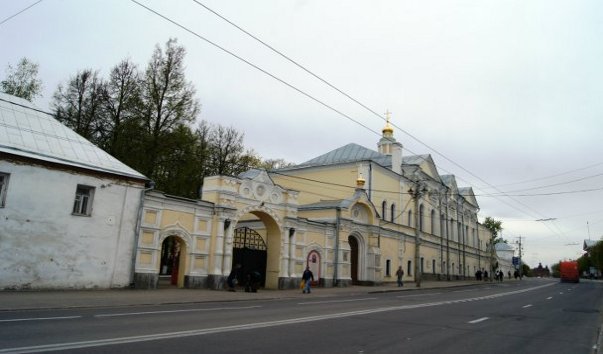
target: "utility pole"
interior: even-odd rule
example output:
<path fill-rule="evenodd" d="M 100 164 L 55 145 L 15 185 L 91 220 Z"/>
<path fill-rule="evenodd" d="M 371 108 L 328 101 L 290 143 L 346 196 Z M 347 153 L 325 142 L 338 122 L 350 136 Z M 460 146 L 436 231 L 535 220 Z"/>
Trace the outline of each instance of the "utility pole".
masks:
<path fill-rule="evenodd" d="M 519 274 L 521 280 L 523 276 L 522 255 L 522 237 L 520 236 L 518 237 L 519 255 Z"/>
<path fill-rule="evenodd" d="M 422 273 L 420 261 L 421 230 L 420 227 L 421 226 L 420 222 L 419 199 L 423 194 L 427 192 L 427 189 L 416 181 L 415 186 L 416 190 L 410 189 L 408 192 L 411 197 L 414 201 L 414 208 L 415 214 L 414 218 L 415 224 L 415 278 L 416 287 L 421 287 L 421 281 Z"/>

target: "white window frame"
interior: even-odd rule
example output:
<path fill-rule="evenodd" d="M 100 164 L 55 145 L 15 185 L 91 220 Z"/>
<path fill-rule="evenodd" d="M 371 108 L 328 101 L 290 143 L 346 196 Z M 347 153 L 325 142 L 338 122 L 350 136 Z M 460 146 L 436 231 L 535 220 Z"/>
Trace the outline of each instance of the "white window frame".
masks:
<path fill-rule="evenodd" d="M 90 186 L 78 184 L 76 189 L 73 207 L 72 211 L 72 215 L 81 216 L 91 216 L 92 212 L 92 208 L 94 196 L 95 188 Z"/>
<path fill-rule="evenodd" d="M 6 201 L 6 197 L 8 189 L 8 186 L 10 174 L 0 172 L 0 208 L 1 208 L 5 207 Z"/>

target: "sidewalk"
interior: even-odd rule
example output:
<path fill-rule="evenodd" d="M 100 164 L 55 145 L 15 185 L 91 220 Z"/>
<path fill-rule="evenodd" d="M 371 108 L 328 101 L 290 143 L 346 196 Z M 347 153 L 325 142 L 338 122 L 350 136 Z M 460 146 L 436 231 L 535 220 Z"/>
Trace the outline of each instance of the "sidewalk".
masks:
<path fill-rule="evenodd" d="M 114 289 L 110 290 L 66 290 L 44 291 L 0 291 L 0 311 L 46 309 L 84 308 L 91 307 L 119 307 L 124 306 L 174 304 L 253 300 L 270 300 L 295 298 L 348 296 L 365 294 L 439 288 L 443 288 L 490 284 L 500 284 L 495 282 L 471 281 L 423 281 L 420 289 L 412 282 L 406 282 L 402 288 L 397 287 L 395 283 L 378 286 L 354 286 L 342 288 L 314 288 L 311 294 L 302 294 L 301 290 L 296 289 L 280 290 L 260 290 L 256 293 L 247 293 L 243 291 L 231 292 L 223 290 L 195 289 L 180 289 L 174 288 L 151 290 Z"/>

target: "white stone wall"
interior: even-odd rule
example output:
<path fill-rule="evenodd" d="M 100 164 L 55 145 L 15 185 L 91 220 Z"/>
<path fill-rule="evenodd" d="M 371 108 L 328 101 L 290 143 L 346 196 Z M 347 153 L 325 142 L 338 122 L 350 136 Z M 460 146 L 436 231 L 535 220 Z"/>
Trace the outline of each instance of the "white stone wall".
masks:
<path fill-rule="evenodd" d="M 143 187 L 142 183 L 132 183 L 122 180 L 83 174 L 79 172 L 53 169 L 0 160 L 0 172 L 10 174 L 5 207 L 0 209 L 0 289 L 95 288 L 126 287 L 130 281 L 135 230 L 141 191 Z M 77 216 L 72 213 L 77 184 L 95 187 L 91 216 Z"/>

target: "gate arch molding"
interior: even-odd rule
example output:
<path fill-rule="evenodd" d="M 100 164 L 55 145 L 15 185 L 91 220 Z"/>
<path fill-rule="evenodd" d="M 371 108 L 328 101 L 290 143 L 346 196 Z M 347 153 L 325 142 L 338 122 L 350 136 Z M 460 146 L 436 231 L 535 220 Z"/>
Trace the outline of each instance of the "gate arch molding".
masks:
<path fill-rule="evenodd" d="M 265 288 L 270 289 L 279 289 L 279 276 L 281 273 L 281 261 L 283 250 L 283 227 L 281 219 L 275 211 L 263 205 L 257 206 L 248 206 L 237 211 L 234 220 L 235 225 L 233 230 L 241 226 L 238 221 L 246 214 L 251 214 L 259 218 L 266 230 L 266 239 L 265 241 L 267 249 L 265 277 Z M 231 248 L 229 253 L 233 254 L 234 243 L 228 241 L 227 246 Z"/>
<path fill-rule="evenodd" d="M 158 253 L 161 254 L 164 241 L 169 237 L 175 237 L 181 245 L 178 266 L 179 272 L 177 278 L 177 287 L 184 287 L 185 278 L 189 273 L 190 262 L 193 240 L 190 234 L 183 228 L 179 225 L 172 225 L 160 231 L 156 246 Z M 155 265 L 155 269 L 158 275 L 160 272 L 160 259 L 158 259 Z"/>

